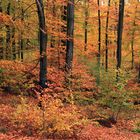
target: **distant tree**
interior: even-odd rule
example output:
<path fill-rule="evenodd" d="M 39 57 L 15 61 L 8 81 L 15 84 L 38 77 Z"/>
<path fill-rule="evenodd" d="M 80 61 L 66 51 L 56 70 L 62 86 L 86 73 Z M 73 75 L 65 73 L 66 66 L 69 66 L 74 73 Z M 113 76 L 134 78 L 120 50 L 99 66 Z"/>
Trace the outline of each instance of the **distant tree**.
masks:
<path fill-rule="evenodd" d="M 52 2 L 52 8 L 51 6 L 52 10 L 52 16 L 55 17 L 56 17 L 56 4 L 55 6 L 56 1 L 54 0 Z M 51 35 L 51 47 L 54 48 L 55 46 L 55 36 L 53 35 Z M 55 27 L 53 25 L 52 29 L 54 32 Z"/>
<path fill-rule="evenodd" d="M 0 0 L 0 12 L 2 12 L 2 0 Z"/>
<path fill-rule="evenodd" d="M 62 13 L 61 11 L 61 16 L 62 22 L 65 22 L 63 23 L 67 22 L 67 6 L 64 1 L 61 8 Z M 61 31 L 64 35 L 64 37 L 67 33 L 67 30 L 65 26 L 65 23 L 63 26 L 62 24 Z M 62 38 L 61 41 L 62 46 L 66 46 L 66 39 L 64 38 Z"/>
<path fill-rule="evenodd" d="M 16 42 L 15 37 L 16 29 L 14 25 L 11 30 L 11 34 L 12 46 L 12 59 L 15 60 L 16 58 Z M 16 10 L 15 12 L 16 7 L 15 9 L 15 5 L 14 3 L 12 13 L 13 13 L 13 17 L 12 18 L 14 22 L 15 20 L 15 16 Z"/>
<path fill-rule="evenodd" d="M 22 57 L 24 57 L 23 54 L 24 41 L 23 38 L 23 31 L 21 29 L 20 38 L 20 52 L 21 50 L 20 57 L 22 62 L 24 58 Z M 21 21 L 24 22 L 24 10 L 25 9 L 21 8 Z"/>
<path fill-rule="evenodd" d="M 36 0 L 37 9 L 39 21 L 39 31 L 40 35 L 39 33 L 40 49 L 40 73 L 39 77 L 40 77 L 39 83 L 40 81 L 40 86 L 44 88 L 48 86 L 46 84 L 47 80 L 47 76 L 46 78 L 47 70 L 47 56 L 46 52 L 47 42 L 47 36 L 46 31 L 45 20 L 44 9 L 43 0 Z"/>
<path fill-rule="evenodd" d="M 0 59 L 4 58 L 3 57 L 3 44 L 2 46 L 3 42 L 3 37 L 0 36 Z M 2 0 L 0 0 L 0 12 L 2 12 Z M 0 31 L 2 29 L 1 25 L 0 27 Z"/>
<path fill-rule="evenodd" d="M 132 57 L 131 64 L 131 69 L 135 68 L 134 67 L 134 41 L 136 28 L 136 21 L 137 15 L 136 17 L 137 14 L 138 4 L 136 4 L 135 9 L 134 17 L 132 30 L 131 43 L 131 53 Z"/>
<path fill-rule="evenodd" d="M 9 56 L 10 50 L 10 45 L 11 33 L 10 26 L 8 25 L 6 25 L 6 59 L 9 59 L 11 57 Z M 6 11 L 7 15 L 10 15 L 11 5 L 11 1 L 10 0 L 8 1 L 7 10 Z"/>
<path fill-rule="evenodd" d="M 138 83 L 140 83 L 140 64 L 139 62 L 139 66 L 138 75 Z"/>
<path fill-rule="evenodd" d="M 85 0 L 85 6 L 84 4 L 85 8 L 85 21 L 84 25 L 85 23 L 84 29 L 85 27 L 85 33 L 84 31 L 85 37 L 85 45 L 84 50 L 86 51 L 87 50 L 87 46 L 88 36 L 88 12 L 89 0 Z"/>
<path fill-rule="evenodd" d="M 106 49 L 105 62 L 105 68 L 107 72 L 108 70 L 108 30 L 109 24 L 109 20 L 110 8 L 109 10 L 110 6 L 110 1 L 112 0 L 108 0 L 108 8 L 107 12 L 106 23 L 105 36 L 105 43 Z"/>
<path fill-rule="evenodd" d="M 66 56 L 66 71 L 69 73 L 71 71 L 72 67 L 73 55 L 74 39 L 74 0 L 70 0 L 68 1 L 67 10 L 67 41 Z"/>
<path fill-rule="evenodd" d="M 97 61 L 98 72 L 97 79 L 97 84 L 101 83 L 100 82 L 100 66 L 101 52 L 101 17 L 100 4 L 100 0 L 97 0 L 98 10 L 98 48 Z"/>

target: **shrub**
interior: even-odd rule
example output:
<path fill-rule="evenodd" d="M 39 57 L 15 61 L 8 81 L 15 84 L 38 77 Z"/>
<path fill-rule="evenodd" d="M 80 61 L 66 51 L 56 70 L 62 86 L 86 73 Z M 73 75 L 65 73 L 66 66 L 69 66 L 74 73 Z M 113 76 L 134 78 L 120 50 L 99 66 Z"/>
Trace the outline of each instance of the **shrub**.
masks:
<path fill-rule="evenodd" d="M 21 98 L 21 104 L 18 105 L 16 110 L 14 114 L 12 119 L 14 124 L 15 124 L 22 130 L 27 133 L 31 132 L 31 134 L 38 133 L 42 134 L 40 135 L 45 135 L 45 137 L 56 137 L 54 136 L 61 137 L 69 137 L 76 134 L 75 133 L 75 132 L 80 130 L 79 127 L 87 122 L 85 118 L 81 115 L 76 107 L 77 106 L 72 105 L 64 106 L 64 104 L 59 99 L 55 99 L 43 97 L 42 99 L 41 97 L 41 107 L 42 108 L 38 107 L 38 104 L 34 105 L 34 104 L 28 102 L 25 98 Z"/>

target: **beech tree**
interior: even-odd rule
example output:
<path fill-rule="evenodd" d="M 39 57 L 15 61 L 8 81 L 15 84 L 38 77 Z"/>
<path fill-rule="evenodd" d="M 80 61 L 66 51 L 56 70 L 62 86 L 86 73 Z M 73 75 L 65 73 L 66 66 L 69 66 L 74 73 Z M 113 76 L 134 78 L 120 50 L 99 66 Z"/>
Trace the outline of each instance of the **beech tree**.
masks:
<path fill-rule="evenodd" d="M 3 57 L 3 46 L 2 45 L 3 41 L 3 37 L 0 36 L 0 59 L 4 58 Z M 2 14 L 2 1 L 0 0 L 0 11 Z M 0 31 L 2 29 L 0 25 Z"/>
<path fill-rule="evenodd" d="M 97 78 L 97 82 L 99 85 L 100 81 L 100 66 L 101 52 L 101 17 L 100 4 L 100 0 L 97 0 L 98 10 L 98 48 L 97 61 L 98 73 Z"/>
<path fill-rule="evenodd" d="M 118 82 L 119 78 L 119 70 L 121 67 L 122 52 L 122 40 L 123 26 L 124 12 L 124 3 L 125 5 L 124 0 L 120 0 L 119 3 L 119 16 L 118 23 L 117 38 L 117 69 L 118 71 L 117 72 L 116 79 Z"/>
<path fill-rule="evenodd" d="M 85 0 L 85 24 L 84 22 L 85 26 L 84 29 L 85 27 L 85 34 L 84 32 L 85 36 L 85 45 L 84 50 L 86 51 L 87 50 L 87 46 L 88 36 L 88 13 L 89 15 L 88 11 L 89 5 L 89 0 Z"/>
<path fill-rule="evenodd" d="M 6 59 L 9 59 L 10 55 L 9 57 L 10 46 L 10 42 L 11 35 L 10 31 L 11 33 L 10 26 L 8 25 L 6 25 Z M 8 1 L 7 10 L 6 11 L 7 15 L 10 15 L 11 5 L 11 4 L 10 0 Z"/>
<path fill-rule="evenodd" d="M 122 40 L 123 26 L 124 12 L 124 3 L 125 5 L 124 0 L 120 0 L 119 3 L 119 14 L 118 25 L 117 40 L 117 69 L 121 68 L 121 61 L 122 53 L 121 55 L 122 45 Z"/>
<path fill-rule="evenodd" d="M 131 44 L 131 53 L 132 57 L 131 64 L 132 62 L 131 66 L 131 69 L 135 68 L 134 67 L 134 41 L 136 28 L 136 21 L 137 15 L 136 17 L 137 14 L 138 2 L 135 7 L 135 10 L 133 24 L 132 31 Z"/>
<path fill-rule="evenodd" d="M 54 0 L 52 2 L 52 9 L 51 7 L 52 11 L 52 16 L 55 17 L 56 17 L 56 6 L 55 5 L 56 1 Z M 54 48 L 55 46 L 55 36 L 53 35 L 51 35 L 51 47 Z M 54 27 L 52 27 L 52 30 L 54 30 Z"/>
<path fill-rule="evenodd" d="M 47 56 L 46 52 L 47 42 L 47 36 L 46 31 L 45 20 L 44 9 L 43 0 L 36 0 L 37 9 L 38 11 L 39 27 L 39 34 L 40 50 L 40 73 L 39 78 L 40 76 L 39 83 L 40 81 L 40 86 L 44 88 L 48 86 L 46 84 L 47 80 L 47 76 L 46 78 L 47 70 Z"/>
<path fill-rule="evenodd" d="M 74 39 L 74 0 L 70 0 L 68 1 L 67 10 L 67 41 L 66 56 L 66 71 L 69 72 L 71 71 L 72 67 L 73 55 Z"/>
<path fill-rule="evenodd" d="M 98 8 L 98 53 L 97 58 L 98 56 L 98 62 L 100 66 L 100 57 L 101 43 L 101 18 L 100 5 L 100 0 L 97 0 Z"/>
<path fill-rule="evenodd" d="M 65 22 L 63 23 L 67 22 L 67 5 L 64 1 L 61 7 L 61 12 L 62 10 L 61 14 L 61 18 L 62 22 Z M 65 26 L 63 25 L 62 24 L 61 31 L 66 37 L 67 31 L 67 30 Z M 64 38 L 62 38 L 61 41 L 62 46 L 66 46 L 66 39 Z"/>
<path fill-rule="evenodd" d="M 108 0 L 108 8 L 107 12 L 106 23 L 105 36 L 105 43 L 106 49 L 105 62 L 105 68 L 107 72 L 108 70 L 108 33 L 109 21 L 110 7 L 110 1 L 112 0 Z"/>

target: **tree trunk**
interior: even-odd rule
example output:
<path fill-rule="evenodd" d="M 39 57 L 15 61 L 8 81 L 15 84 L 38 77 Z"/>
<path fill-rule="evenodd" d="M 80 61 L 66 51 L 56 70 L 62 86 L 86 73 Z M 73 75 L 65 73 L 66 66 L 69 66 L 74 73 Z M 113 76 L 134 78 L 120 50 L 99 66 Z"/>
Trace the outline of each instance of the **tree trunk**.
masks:
<path fill-rule="evenodd" d="M 100 65 L 101 51 L 101 21 L 100 8 L 100 0 L 97 0 L 98 8 L 98 48 L 97 61 L 98 72 L 97 79 L 97 84 L 101 83 L 100 82 Z"/>
<path fill-rule="evenodd" d="M 52 16 L 55 17 L 56 17 L 56 12 L 55 14 L 56 9 L 55 4 L 55 0 L 53 0 L 52 3 Z M 55 36 L 53 35 L 51 35 L 51 47 L 54 48 L 55 46 Z M 53 32 L 55 29 L 55 25 L 53 25 L 52 30 Z"/>
<path fill-rule="evenodd" d="M 0 0 L 0 12 L 2 12 L 2 0 Z"/>
<path fill-rule="evenodd" d="M 140 65 L 139 63 L 139 67 L 138 76 L 138 83 L 140 83 Z"/>
<path fill-rule="evenodd" d="M 24 58 L 23 48 L 24 50 L 24 43 L 23 34 L 23 30 L 21 30 L 20 37 L 20 57 L 22 62 Z M 24 22 L 24 11 L 22 7 L 21 12 L 21 21 Z"/>
<path fill-rule="evenodd" d="M 124 0 L 120 0 L 119 3 L 119 16 L 118 25 L 117 40 L 117 76 L 116 77 L 118 82 L 119 78 L 118 80 L 119 76 L 119 70 L 121 67 L 121 60 L 122 56 L 121 52 L 122 48 L 122 41 L 123 27 L 124 12 Z"/>
<path fill-rule="evenodd" d="M 17 54 L 16 50 L 16 46 L 15 35 L 16 30 L 14 26 L 13 28 L 12 26 L 11 33 L 12 46 L 11 50 L 12 48 L 12 60 L 15 60 L 16 58 L 16 52 Z M 15 21 L 15 6 L 14 4 L 13 11 L 13 21 Z"/>
<path fill-rule="evenodd" d="M 6 25 L 6 59 L 9 59 L 10 58 L 9 54 L 10 56 L 10 26 L 8 25 Z M 6 13 L 9 15 L 10 15 L 11 4 L 9 0 Z"/>
<path fill-rule="evenodd" d="M 132 57 L 131 64 L 131 69 L 135 68 L 134 67 L 134 45 L 135 31 L 136 21 L 137 7 L 137 3 L 135 9 L 135 14 L 133 23 L 132 32 L 131 45 L 131 53 Z"/>
<path fill-rule="evenodd" d="M 84 25 L 85 29 L 85 45 L 84 50 L 86 51 L 87 50 L 87 46 L 88 36 L 88 28 L 87 30 L 88 26 L 88 5 L 87 7 L 88 3 L 88 0 L 85 0 L 85 27 Z"/>
<path fill-rule="evenodd" d="M 105 39 L 106 50 L 105 59 L 105 67 L 107 73 L 108 70 L 108 34 L 109 20 L 110 6 L 110 1 L 112 0 L 108 0 L 108 8 L 106 22 L 106 26 Z"/>
<path fill-rule="evenodd" d="M 3 37 L 0 36 L 0 59 L 3 59 Z M 0 0 L 0 12 L 2 12 L 2 0 Z M 2 28 L 3 27 L 0 27 L 0 31 Z"/>
<path fill-rule="evenodd" d="M 47 87 L 46 83 L 47 81 L 47 76 L 46 78 L 47 70 L 47 56 L 46 51 L 47 41 L 47 37 L 45 23 L 44 8 L 43 4 L 43 0 L 36 0 L 37 9 L 38 11 L 39 25 L 39 29 L 40 35 L 39 39 L 40 43 L 40 73 L 39 78 L 40 76 L 39 83 L 40 81 L 40 86 L 43 88 Z"/>
<path fill-rule="evenodd" d="M 62 8 L 62 13 L 61 18 L 64 23 L 67 22 L 67 7 L 64 2 Z M 64 37 L 67 33 L 66 28 L 63 24 L 61 28 L 62 31 L 61 31 L 64 35 Z M 61 39 L 61 44 L 62 46 L 66 46 L 66 38 L 62 38 L 64 39 Z"/>
<path fill-rule="evenodd" d="M 72 68 L 73 54 L 74 40 L 73 36 L 74 38 L 74 0 L 70 0 L 68 1 L 67 10 L 67 39 L 68 37 L 67 41 L 66 56 L 66 70 L 68 73 L 71 72 Z"/>
<path fill-rule="evenodd" d="M 13 27 L 12 30 L 12 59 L 15 60 L 16 58 L 16 49 L 15 36 L 15 27 Z"/>

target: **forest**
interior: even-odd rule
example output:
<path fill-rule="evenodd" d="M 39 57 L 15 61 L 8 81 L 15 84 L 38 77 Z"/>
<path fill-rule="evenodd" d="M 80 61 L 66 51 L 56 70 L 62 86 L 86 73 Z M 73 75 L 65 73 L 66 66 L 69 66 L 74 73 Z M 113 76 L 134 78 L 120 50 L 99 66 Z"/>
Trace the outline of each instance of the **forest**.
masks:
<path fill-rule="evenodd" d="M 140 140 L 140 0 L 0 0 L 0 140 L 92 140 Z"/>

